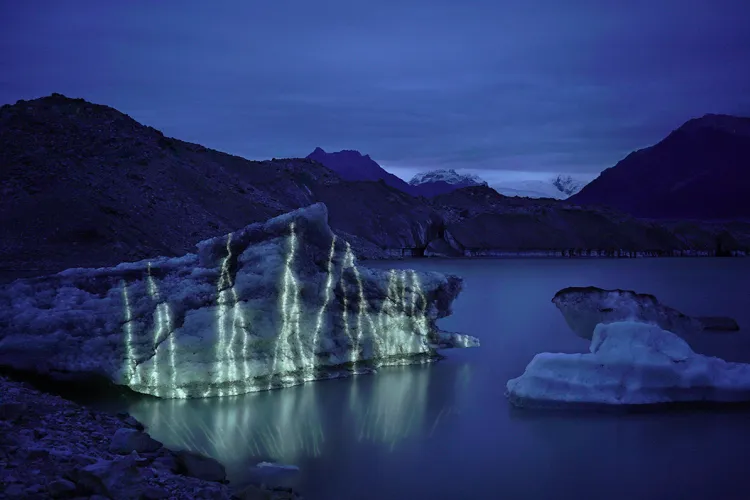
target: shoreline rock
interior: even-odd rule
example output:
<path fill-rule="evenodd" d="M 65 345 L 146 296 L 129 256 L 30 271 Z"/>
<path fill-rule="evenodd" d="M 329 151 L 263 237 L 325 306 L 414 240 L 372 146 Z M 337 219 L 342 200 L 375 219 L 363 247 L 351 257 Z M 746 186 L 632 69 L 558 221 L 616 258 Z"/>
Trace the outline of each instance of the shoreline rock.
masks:
<path fill-rule="evenodd" d="M 127 414 L 112 415 L 87 408 L 54 395 L 43 393 L 25 384 L 0 376 L 0 483 L 5 485 L 4 498 L 42 499 L 55 498 L 87 498 L 97 495 L 115 500 L 176 498 L 231 499 L 233 494 L 224 482 L 212 482 L 175 473 L 173 453 L 145 433 L 133 428 L 135 419 Z"/>

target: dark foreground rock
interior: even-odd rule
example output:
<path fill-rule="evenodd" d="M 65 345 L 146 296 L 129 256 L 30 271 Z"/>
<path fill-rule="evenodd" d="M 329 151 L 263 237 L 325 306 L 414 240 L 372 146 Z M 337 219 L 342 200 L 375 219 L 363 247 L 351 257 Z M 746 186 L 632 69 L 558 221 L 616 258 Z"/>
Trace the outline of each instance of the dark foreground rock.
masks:
<path fill-rule="evenodd" d="M 666 330 L 681 336 L 706 330 L 727 331 L 737 331 L 740 327 L 734 319 L 722 317 L 691 317 L 677 310 L 660 303 L 654 295 L 638 293 L 630 290 L 607 290 L 595 287 L 568 287 L 557 292 L 552 300 L 564 316 L 567 323 L 576 334 L 587 339 L 591 339 L 596 325 L 624 321 L 635 321 L 653 323 Z"/>
<path fill-rule="evenodd" d="M 274 490 L 259 486 L 252 487 L 260 496 L 252 497 L 242 491 L 233 493 L 227 483 L 224 467 L 213 459 L 190 452 L 169 450 L 147 434 L 132 427 L 143 428 L 134 418 L 124 413 L 114 415 L 89 409 L 56 396 L 43 393 L 24 384 L 0 376 L 0 495 L 2 499 L 20 499 L 81 498 L 122 500 L 262 498 L 272 500 L 300 498 L 296 493 L 286 490 Z"/>
<path fill-rule="evenodd" d="M 124 415 L 116 416 L 86 408 L 56 396 L 42 393 L 24 384 L 0 377 L 0 483 L 6 487 L 0 498 L 46 499 L 51 498 L 86 498 L 96 495 L 106 498 L 117 499 L 199 498 L 206 499 L 230 499 L 231 495 L 228 485 L 178 474 L 169 464 L 174 462 L 174 453 L 149 437 L 147 433 L 128 428 L 124 420 L 133 418 Z"/>

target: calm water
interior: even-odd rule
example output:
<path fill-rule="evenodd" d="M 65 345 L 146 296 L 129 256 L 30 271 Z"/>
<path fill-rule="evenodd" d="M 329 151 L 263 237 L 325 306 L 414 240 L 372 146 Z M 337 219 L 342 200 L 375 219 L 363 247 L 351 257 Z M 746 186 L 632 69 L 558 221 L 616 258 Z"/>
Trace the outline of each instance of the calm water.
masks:
<path fill-rule="evenodd" d="M 380 267 L 407 267 L 451 272 L 465 277 L 465 290 L 455 304 L 454 314 L 440 323 L 443 328 L 473 334 L 482 340 L 482 348 L 444 351 L 448 359 L 434 365 L 384 369 L 377 374 L 225 399 L 182 401 L 140 401 L 127 408 L 148 426 L 151 434 L 169 445 L 188 447 L 212 455 L 226 464 L 233 484 L 254 478 L 251 467 L 262 459 L 298 465 L 301 472 L 277 480 L 298 488 L 309 499 L 462 499 L 466 498 L 553 499 L 750 498 L 750 410 L 620 415 L 601 413 L 544 412 L 512 409 L 503 395 L 506 381 L 520 374 L 534 354 L 542 351 L 585 352 L 589 343 L 573 335 L 550 300 L 558 289 L 574 285 L 627 288 L 653 293 L 663 302 L 693 315 L 733 315 L 745 329 L 740 333 L 704 335 L 691 341 L 695 349 L 729 359 L 750 361 L 750 259 L 545 260 L 521 259 L 456 261 L 420 260 L 374 264 Z"/>

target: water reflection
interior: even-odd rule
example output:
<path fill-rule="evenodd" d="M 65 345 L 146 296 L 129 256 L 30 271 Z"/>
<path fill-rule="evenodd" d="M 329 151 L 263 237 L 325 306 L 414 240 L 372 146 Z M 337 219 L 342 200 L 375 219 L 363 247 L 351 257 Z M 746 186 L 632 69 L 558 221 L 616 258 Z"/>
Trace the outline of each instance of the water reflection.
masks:
<path fill-rule="evenodd" d="M 307 384 L 282 390 L 211 399 L 143 399 L 133 404 L 128 410 L 146 425 L 152 435 L 171 447 L 193 450 L 218 459 L 236 473 L 262 460 L 296 464 L 324 455 L 337 454 L 357 443 L 382 446 L 385 451 L 392 451 L 403 441 L 414 436 L 429 436 L 450 416 L 455 414 L 455 393 L 470 382 L 471 372 L 468 364 L 446 366 L 407 366 L 382 369 L 377 377 L 359 376 L 352 379 Z M 435 380 L 436 367 L 439 372 L 439 380 Z"/>
<path fill-rule="evenodd" d="M 414 369 L 410 367 L 397 367 L 379 375 L 378 380 L 369 390 L 360 390 L 361 377 L 357 377 L 350 383 L 349 404 L 350 412 L 354 419 L 358 441 L 368 441 L 386 444 L 392 450 L 399 441 L 406 438 L 423 426 L 427 404 L 427 394 L 430 371 L 429 367 Z"/>

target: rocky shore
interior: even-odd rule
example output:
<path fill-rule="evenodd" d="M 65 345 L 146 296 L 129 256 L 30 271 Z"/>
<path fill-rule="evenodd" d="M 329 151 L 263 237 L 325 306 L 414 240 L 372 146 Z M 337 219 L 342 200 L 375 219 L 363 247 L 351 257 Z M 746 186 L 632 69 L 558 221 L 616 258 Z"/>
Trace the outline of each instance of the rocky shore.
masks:
<path fill-rule="evenodd" d="M 171 450 L 149 436 L 142 424 L 126 413 L 110 414 L 90 409 L 59 397 L 41 392 L 24 383 L 0 376 L 0 486 L 0 499 L 47 499 L 51 498 L 111 500 L 144 499 L 259 499 L 278 500 L 299 498 L 295 493 L 285 490 L 268 490 L 253 486 L 234 492 L 229 487 L 224 466 L 213 459 L 187 451 Z"/>

